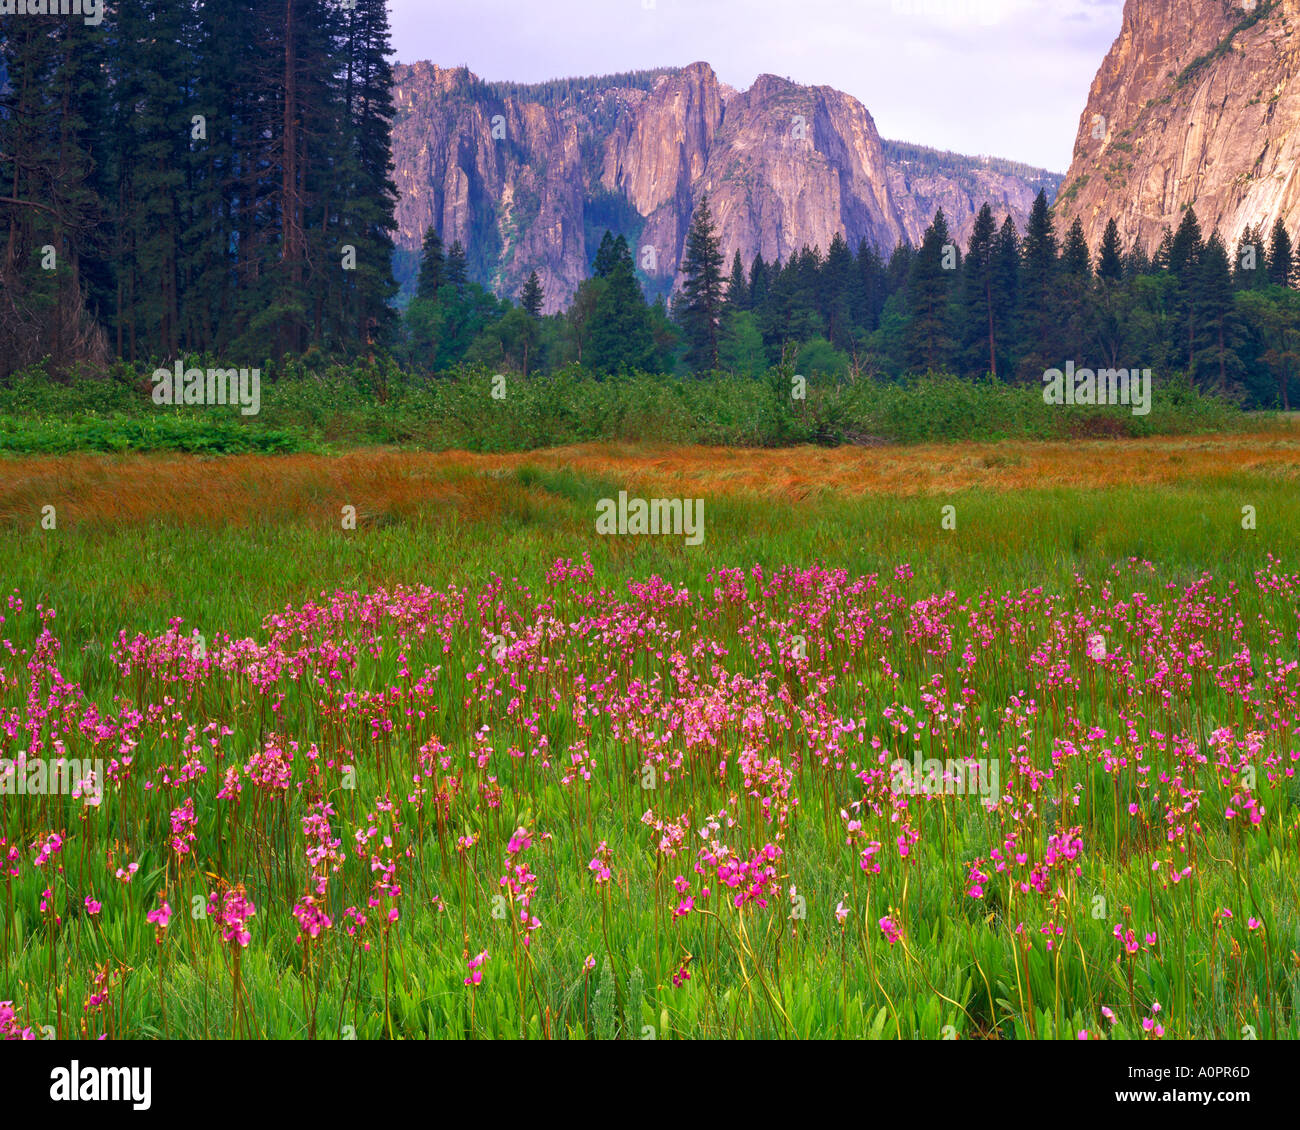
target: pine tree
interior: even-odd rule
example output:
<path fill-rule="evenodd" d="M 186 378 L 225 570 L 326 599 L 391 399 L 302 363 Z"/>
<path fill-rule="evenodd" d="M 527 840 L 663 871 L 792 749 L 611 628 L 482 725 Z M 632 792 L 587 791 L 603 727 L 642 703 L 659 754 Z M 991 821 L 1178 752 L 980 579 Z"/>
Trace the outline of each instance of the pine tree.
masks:
<path fill-rule="evenodd" d="M 854 325 L 859 335 L 864 337 L 877 330 L 887 295 L 887 285 L 885 265 L 878 251 L 864 239 L 859 244 L 856 259 L 857 281 L 853 291 L 854 297 L 852 308 Z"/>
<path fill-rule="evenodd" d="M 1008 213 L 999 231 L 994 252 L 995 323 L 1000 354 L 999 375 L 1014 371 L 1012 356 L 1021 286 L 1021 240 L 1012 217 Z"/>
<path fill-rule="evenodd" d="M 1097 277 L 1104 283 L 1119 284 L 1124 278 L 1124 265 L 1121 241 L 1118 226 L 1113 217 L 1108 220 L 1103 236 L 1097 264 Z"/>
<path fill-rule="evenodd" d="M 1198 308 L 1196 300 L 1197 279 L 1205 246 L 1200 227 L 1194 208 L 1189 206 L 1185 211 L 1177 231 L 1169 245 L 1166 268 L 1176 282 L 1175 297 L 1176 310 L 1175 331 L 1182 343 L 1181 353 L 1185 360 L 1187 372 L 1191 372 L 1194 366 Z"/>
<path fill-rule="evenodd" d="M 766 299 L 768 290 L 768 267 L 763 258 L 761 252 L 757 252 L 750 268 L 748 289 L 747 293 L 749 309 L 756 310 L 760 308 Z"/>
<path fill-rule="evenodd" d="M 1192 284 L 1193 301 L 1195 306 L 1195 324 L 1198 328 L 1193 375 L 1210 385 L 1221 395 L 1226 395 L 1245 367 L 1233 347 L 1239 324 L 1235 311 L 1232 275 L 1227 250 L 1216 231 L 1198 257 Z"/>
<path fill-rule="evenodd" d="M 1234 286 L 1239 290 L 1257 289 L 1267 286 L 1269 281 L 1268 264 L 1268 251 L 1260 225 L 1245 227 L 1237 245 L 1233 269 Z"/>
<path fill-rule="evenodd" d="M 544 300 L 544 292 L 536 271 L 532 270 L 520 293 L 520 304 L 523 310 L 534 319 L 540 318 Z"/>
<path fill-rule="evenodd" d="M 795 255 L 782 267 L 778 261 L 770 270 L 767 296 L 758 311 L 759 327 L 770 357 L 775 362 L 780 360 L 788 344 L 808 341 L 822 332 L 820 317 L 815 304 L 816 294 L 810 294 L 806 285 L 805 273 L 813 265 L 806 263 L 801 269 L 801 255 Z"/>
<path fill-rule="evenodd" d="M 191 60 L 185 49 L 186 24 L 184 7 L 168 0 L 145 0 L 121 7 L 118 18 L 120 84 L 115 88 L 119 179 L 117 204 L 120 241 L 116 249 L 121 283 L 117 316 L 125 350 L 129 357 L 175 355 L 182 343 L 182 293 L 186 271 L 182 234 L 190 222 L 185 206 L 185 170 L 190 160 L 191 110 L 185 87 L 172 76 L 189 72 Z"/>
<path fill-rule="evenodd" d="M 593 265 L 593 278 L 604 278 L 608 276 L 615 266 L 618 257 L 614 248 L 615 241 L 611 232 L 607 229 L 602 238 Z"/>
<path fill-rule="evenodd" d="M 73 19 L 48 20 L 35 17 L 6 20 L 0 33 L 7 77 L 0 103 L 0 298 L 0 376 L 47 355 L 58 372 L 77 360 L 103 361 L 107 346 L 86 306 L 88 297 L 98 307 L 111 290 L 111 271 L 99 226 L 107 217 L 106 187 L 99 171 L 109 133 L 103 87 L 104 49 L 100 30 Z"/>
<path fill-rule="evenodd" d="M 1150 257 L 1150 271 L 1155 272 L 1169 272 L 1173 251 L 1173 231 L 1166 225 L 1163 230 L 1161 239 L 1154 254 Z"/>
<path fill-rule="evenodd" d="M 1296 278 L 1296 265 L 1293 244 L 1282 218 L 1279 215 L 1272 230 L 1268 261 L 1268 280 L 1271 285 L 1287 287 L 1293 285 Z"/>
<path fill-rule="evenodd" d="M 1097 263 L 1097 283 L 1093 291 L 1091 308 L 1088 315 L 1087 337 L 1099 345 L 1104 359 L 1110 368 L 1119 368 L 1126 364 L 1120 360 L 1127 341 L 1127 318 L 1128 296 L 1124 284 L 1128 262 L 1122 251 L 1122 245 L 1117 222 L 1111 217 L 1105 228 Z"/>
<path fill-rule="evenodd" d="M 1091 255 L 1080 218 L 1076 217 L 1067 235 L 1060 261 L 1060 278 L 1063 343 L 1082 343 L 1088 335 L 1089 322 L 1094 309 L 1091 299 L 1092 269 Z"/>
<path fill-rule="evenodd" d="M 726 299 L 727 303 L 733 310 L 740 311 L 748 309 L 748 287 L 739 249 L 734 252 L 730 278 L 728 282 Z"/>
<path fill-rule="evenodd" d="M 975 376 L 986 372 L 997 376 L 997 298 L 995 278 L 997 231 L 991 207 L 986 202 L 977 214 L 968 246 L 962 280 L 962 369 Z"/>
<path fill-rule="evenodd" d="M 424 237 L 416 291 L 416 298 L 424 300 L 436 300 L 439 288 L 445 272 L 445 260 L 441 238 L 436 228 L 430 225 Z"/>
<path fill-rule="evenodd" d="M 1198 267 L 1201 254 L 1205 246 L 1195 209 L 1189 206 L 1185 211 L 1177 231 L 1169 245 L 1166 269 L 1179 280 L 1190 279 Z"/>
<path fill-rule="evenodd" d="M 1057 283 L 1060 271 L 1058 245 L 1045 192 L 1040 190 L 1028 220 L 1022 246 L 1019 351 L 1020 355 L 1019 374 L 1023 380 L 1037 380 L 1046 369 L 1060 364 L 1063 350 L 1061 335 L 1062 304 Z"/>
<path fill-rule="evenodd" d="M 697 208 L 688 233 L 682 267 L 683 280 L 679 317 L 687 341 L 687 362 L 696 372 L 717 369 L 723 334 L 724 297 L 723 257 L 715 231 L 706 193 Z"/>
<path fill-rule="evenodd" d="M 834 235 L 821 270 L 820 289 L 820 312 L 826 328 L 826 336 L 835 349 L 846 350 L 853 345 L 853 301 L 857 279 L 856 265 L 847 243 L 842 234 L 838 232 Z"/>
<path fill-rule="evenodd" d="M 1125 258 L 1125 278 L 1130 281 L 1149 274 L 1156 269 L 1146 251 L 1140 236 L 1135 238 Z"/>
<path fill-rule="evenodd" d="M 386 0 L 356 0 L 338 13 L 340 24 L 332 46 L 338 112 L 333 115 L 336 128 L 332 166 L 325 177 L 321 161 L 314 162 L 313 174 L 323 178 L 314 184 L 313 224 L 319 228 L 318 263 L 311 284 L 315 300 L 314 339 L 331 339 L 344 346 L 368 346 L 388 340 L 396 320 L 391 301 L 398 289 L 392 273 L 397 189 L 393 177 L 391 126 L 395 111 L 393 99 L 392 49 Z M 355 267 L 341 272 L 337 267 L 343 247 L 355 248 Z"/>
<path fill-rule="evenodd" d="M 468 275 L 466 253 L 460 241 L 456 239 L 449 250 L 446 260 L 446 266 L 444 278 L 445 283 L 458 294 L 463 294 L 468 283 Z"/>
<path fill-rule="evenodd" d="M 1081 219 L 1076 216 L 1068 234 L 1061 254 L 1061 265 L 1065 275 L 1077 278 L 1087 278 L 1091 272 L 1091 255 L 1086 239 Z"/>
<path fill-rule="evenodd" d="M 906 338 L 907 363 L 914 372 L 939 371 L 947 365 L 954 349 L 949 330 L 949 305 L 957 272 L 947 267 L 946 262 L 952 254 L 950 234 L 943 210 L 939 209 L 927 230 L 911 266 L 907 286 L 907 307 L 910 317 Z"/>
<path fill-rule="evenodd" d="M 592 281 L 596 296 L 583 363 L 596 372 L 613 373 L 621 370 L 652 371 L 657 368 L 651 321 L 641 288 L 635 277 L 633 261 L 625 239 L 621 236 L 611 242 L 603 276 Z"/>

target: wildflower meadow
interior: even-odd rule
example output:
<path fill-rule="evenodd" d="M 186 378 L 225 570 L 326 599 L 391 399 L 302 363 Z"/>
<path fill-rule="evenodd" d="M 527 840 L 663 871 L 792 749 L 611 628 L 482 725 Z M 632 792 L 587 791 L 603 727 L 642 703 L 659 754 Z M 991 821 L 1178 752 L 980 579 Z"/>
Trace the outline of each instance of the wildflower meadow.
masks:
<path fill-rule="evenodd" d="M 971 1040 L 1266 1040 L 1297 1035 L 1300 662 L 1300 573 L 1287 551 L 1293 483 L 1273 473 L 1252 483 L 1262 522 L 1251 530 L 1232 500 L 1243 479 L 1107 492 L 980 488 L 940 496 L 766 498 L 705 483 L 704 541 L 594 533 L 594 500 L 614 487 L 573 473 L 442 470 L 462 509 L 433 527 L 362 504 L 358 530 L 307 524 L 281 532 L 227 516 L 204 531 L 84 514 L 55 529 L 15 533 L 0 623 L 0 1031 L 20 1039 L 533 1039 L 832 1038 Z M 474 483 L 516 500 L 476 517 Z M 1176 518 L 1199 506 L 1224 516 L 1192 527 Z"/>

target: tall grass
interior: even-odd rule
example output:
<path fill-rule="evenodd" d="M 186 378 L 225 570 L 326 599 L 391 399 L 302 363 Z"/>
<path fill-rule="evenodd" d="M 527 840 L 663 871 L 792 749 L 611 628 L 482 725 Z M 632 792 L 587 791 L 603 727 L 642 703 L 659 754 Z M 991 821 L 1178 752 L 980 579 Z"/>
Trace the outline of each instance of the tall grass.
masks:
<path fill-rule="evenodd" d="M 817 1036 L 1034 1039 L 1198 1037 L 1297 1036 L 1296 755 L 1299 502 L 1290 478 L 1254 474 L 1161 487 L 847 498 L 830 489 L 798 501 L 709 492 L 705 546 L 689 550 L 679 538 L 592 537 L 593 503 L 620 483 L 540 465 L 450 477 L 476 504 L 363 514 L 356 531 L 310 513 L 195 523 L 88 515 L 46 531 L 29 522 L 7 527 L 3 586 L 24 596 L 1 611 L 0 708 L 17 723 L 0 754 L 59 738 L 68 756 L 118 757 L 126 726 L 132 762 L 93 811 L 63 798 L 0 799 L 0 833 L 19 855 L 0 895 L 0 1000 L 13 1000 L 20 1024 L 66 1036 L 635 1038 Z M 893 797 L 873 778 L 873 738 L 891 752 L 998 757 L 1009 799 L 990 811 L 972 796 Z M 758 897 L 741 904 L 698 850 L 715 839 L 742 859 L 771 846 Z M 308 856 L 305 820 L 328 798 L 342 862 Z M 296 917 L 317 878 L 330 925 L 313 936 Z M 1002 875 L 991 861 L 1012 831 L 1029 862 Z M 177 819 L 192 797 L 195 840 L 176 851 Z M 164 930 L 144 917 L 165 898 L 174 913 Z M 1048 867 L 1051 882 L 1021 890 L 1034 866 Z M 957 529 L 942 528 L 939 502 L 956 506 Z M 1242 502 L 1257 507 L 1257 529 L 1242 527 Z"/>

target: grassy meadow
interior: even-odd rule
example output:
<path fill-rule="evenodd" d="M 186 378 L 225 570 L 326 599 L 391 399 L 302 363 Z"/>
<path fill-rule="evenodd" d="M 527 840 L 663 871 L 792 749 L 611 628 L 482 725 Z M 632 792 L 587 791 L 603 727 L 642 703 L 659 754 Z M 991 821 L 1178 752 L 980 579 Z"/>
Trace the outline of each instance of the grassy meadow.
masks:
<path fill-rule="evenodd" d="M 1300 433 L 1277 421 L 1251 431 L 1176 437 L 757 450 L 605 442 L 516 454 L 362 449 L 339 455 L 46 454 L 0 460 L 4 604 L 0 609 L 0 756 L 101 761 L 102 804 L 56 795 L 0 795 L 0 996 L 10 1032 L 67 1037 L 562 1038 L 831 1037 L 1001 1039 L 1279 1038 L 1300 1035 L 1298 869 Z M 595 535 L 596 505 L 620 492 L 704 500 L 705 537 Z M 971 793 L 951 772 L 914 792 L 899 787 L 894 762 L 996 764 L 997 788 Z"/>

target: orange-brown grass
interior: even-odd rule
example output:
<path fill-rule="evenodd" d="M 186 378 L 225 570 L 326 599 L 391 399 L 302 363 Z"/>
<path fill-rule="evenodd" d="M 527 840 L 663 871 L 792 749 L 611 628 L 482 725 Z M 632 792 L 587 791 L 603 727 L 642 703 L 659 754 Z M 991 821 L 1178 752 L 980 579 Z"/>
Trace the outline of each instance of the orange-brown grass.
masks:
<path fill-rule="evenodd" d="M 592 444 L 513 454 L 427 453 L 366 449 L 338 456 L 305 455 L 204 457 L 160 455 L 25 457 L 0 461 L 0 524 L 25 525 L 37 521 L 42 506 L 55 505 L 62 525 L 129 527 L 153 523 L 206 526 L 248 523 L 287 516 L 337 527 L 342 505 L 356 506 L 359 523 L 439 510 L 467 520 L 488 520 L 526 490 L 514 475 L 521 467 L 568 471 L 618 485 L 676 496 L 742 494 L 795 501 L 819 494 L 907 496 L 950 493 L 973 488 L 1005 492 L 1056 487 L 1078 489 L 1220 481 L 1243 475 L 1291 479 L 1300 477 L 1300 430 L 1279 430 L 1264 434 L 1057 442 L 1011 442 L 921 446 L 760 449 Z"/>

